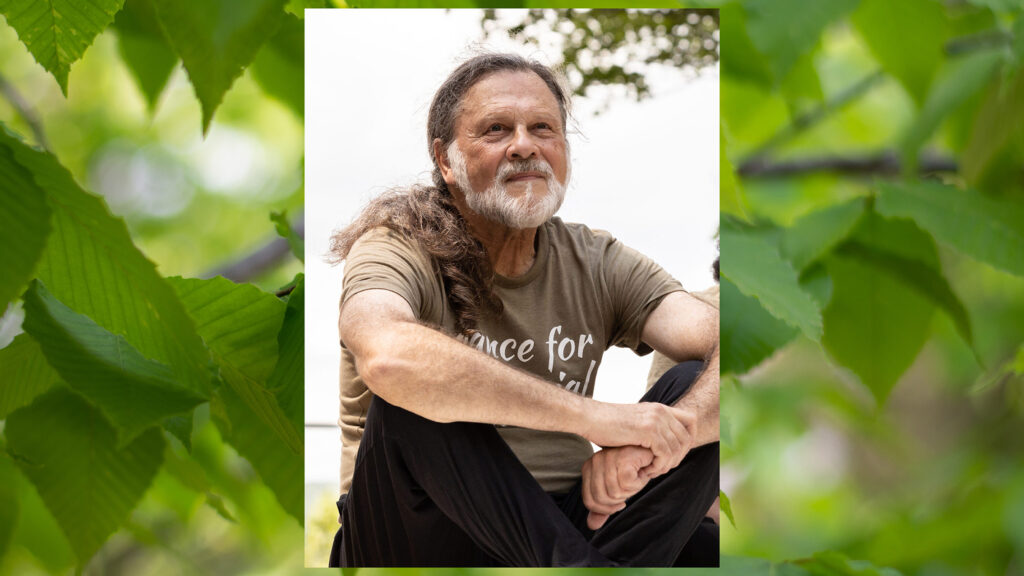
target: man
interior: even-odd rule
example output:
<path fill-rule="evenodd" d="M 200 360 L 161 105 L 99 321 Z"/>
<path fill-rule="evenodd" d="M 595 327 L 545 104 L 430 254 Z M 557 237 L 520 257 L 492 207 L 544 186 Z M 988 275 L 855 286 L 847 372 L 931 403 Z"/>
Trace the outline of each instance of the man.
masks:
<path fill-rule="evenodd" d="M 375 566 L 497 565 L 536 566 L 672 565 L 715 497 L 718 483 L 718 323 L 716 310 L 690 296 L 659 266 L 606 235 L 552 217 L 561 204 L 570 173 L 565 92 L 548 68 L 513 55 L 482 55 L 465 62 L 449 76 L 435 95 L 428 118 L 428 146 L 434 162 L 434 186 L 389 193 L 371 203 L 353 224 L 334 237 L 334 254 L 346 264 L 339 323 L 342 351 L 343 496 L 339 504 L 342 522 L 331 559 L 332 565 Z M 655 349 L 680 362 L 636 405 L 614 405 L 590 399 L 603 350 L 615 343 L 643 353 Z M 605 448 L 594 455 L 590 441 Z"/>

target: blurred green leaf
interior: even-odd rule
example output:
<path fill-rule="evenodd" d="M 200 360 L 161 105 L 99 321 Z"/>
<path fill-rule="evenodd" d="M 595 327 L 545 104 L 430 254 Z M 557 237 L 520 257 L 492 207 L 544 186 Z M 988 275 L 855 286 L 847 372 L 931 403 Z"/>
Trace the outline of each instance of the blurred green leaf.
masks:
<path fill-rule="evenodd" d="M 157 428 L 150 429 L 123 448 L 118 450 L 115 431 L 94 408 L 69 390 L 57 388 L 36 399 L 34 403 L 11 414 L 4 430 L 8 443 L 8 449 L 25 475 L 30 479 L 70 542 L 80 562 L 84 564 L 125 520 L 148 487 L 160 466 L 163 454 L 163 439 Z"/>
<path fill-rule="evenodd" d="M 0 0 L 0 13 L 5 16 L 8 24 L 17 31 L 20 39 L 39 64 L 53 75 L 66 97 L 68 93 L 67 81 L 70 65 L 80 58 L 98 34 L 104 30 L 114 19 L 115 15 L 122 7 L 124 0 L 91 0 L 87 3 L 73 0 Z"/>
<path fill-rule="evenodd" d="M 304 30 L 303 21 L 289 14 L 283 17 L 280 28 L 263 46 L 257 54 L 251 65 L 253 77 L 267 93 L 288 106 L 301 118 L 304 114 Z"/>
<path fill-rule="evenodd" d="M 43 252 L 50 229 L 51 211 L 44 194 L 34 182 L 30 173 L 18 164 L 10 150 L 0 144 L 0 246 L 4 246 L 4 260 L 0 270 L 0 313 L 7 308 L 8 303 L 14 299 L 31 277 Z M 0 125 L 0 130 L 6 130 L 6 126 Z"/>
<path fill-rule="evenodd" d="M 981 181 L 993 164 L 999 153 L 1012 141 L 1012 137 L 1024 131 L 1024 66 L 1010 77 L 992 84 L 971 127 L 971 132 L 965 149 L 962 154 L 962 171 L 969 184 L 975 185 Z M 1019 263 L 1024 259 L 1018 258 Z"/>
<path fill-rule="evenodd" d="M 304 240 L 289 223 L 287 217 L 287 212 L 272 212 L 270 218 L 275 225 L 275 229 L 279 236 L 286 239 L 293 255 L 300 261 L 304 261 Z"/>
<path fill-rule="evenodd" d="M 57 299 L 76 312 L 85 315 L 111 333 L 121 335 L 145 357 L 171 367 L 178 383 L 202 396 L 209 395 L 212 376 L 209 354 L 195 330 L 195 326 L 171 288 L 157 273 L 154 265 L 135 246 L 123 221 L 112 216 L 101 199 L 85 192 L 74 181 L 70 173 L 49 154 L 32 149 L 0 130 L 0 148 L 11 150 L 20 164 L 31 172 L 38 186 L 45 191 L 53 213 L 53 228 L 37 274 Z"/>
<path fill-rule="evenodd" d="M 781 242 L 781 254 L 790 261 L 797 270 L 802 270 L 822 257 L 848 236 L 864 213 L 865 201 L 862 197 L 807 214 L 798 219 L 792 226 L 784 230 Z"/>
<path fill-rule="evenodd" d="M 747 16 L 747 31 L 752 42 L 761 54 L 767 57 L 776 79 L 784 77 L 801 56 L 809 51 L 819 42 L 819 38 L 826 26 L 854 8 L 858 0 L 819 0 L 811 3 L 800 0 L 749 0 L 745 5 Z"/>
<path fill-rule="evenodd" d="M 978 93 L 989 81 L 1001 60 L 1001 56 L 994 52 L 977 52 L 952 61 L 929 92 L 921 111 L 902 137 L 901 147 L 906 155 L 916 156 L 919 150 L 931 136 L 950 112 Z"/>
<path fill-rule="evenodd" d="M 262 46 L 277 30 L 284 18 L 284 6 L 287 0 L 151 0 L 162 28 L 170 44 L 181 58 L 203 110 L 203 132 L 207 132 L 214 113 L 227 91 L 242 72 L 252 61 Z"/>
<path fill-rule="evenodd" d="M 3 382 L 0 386 L 0 419 L 4 418 L 10 413 L 20 407 L 29 404 L 34 398 L 60 382 L 60 378 L 56 371 L 48 364 L 38 344 L 27 334 L 18 335 L 8 346 L 0 350 L 0 374 L 4 375 Z"/>
<path fill-rule="evenodd" d="M 824 261 L 834 286 L 830 304 L 823 310 L 824 330 L 823 344 L 837 362 L 853 371 L 872 392 L 879 404 L 883 404 L 896 382 L 914 360 L 928 336 L 935 306 L 898 277 L 870 262 L 837 251 Z M 872 214 L 859 225 L 856 238 L 870 246 L 899 247 L 899 255 L 937 267 L 937 257 L 931 239 L 909 222 L 886 220 Z"/>
<path fill-rule="evenodd" d="M 880 183 L 876 209 L 885 216 L 910 218 L 940 241 L 948 244 L 969 256 L 1016 275 L 1024 275 L 1024 206 L 1017 202 L 991 198 L 970 190 L 965 191 L 949 186 L 925 182 L 910 183 Z"/>
<path fill-rule="evenodd" d="M 775 246 L 743 231 L 730 227 L 722 227 L 721 232 L 721 252 L 730 256 L 721 260 L 721 276 L 732 281 L 741 292 L 758 300 L 767 311 L 777 318 L 800 329 L 809 339 L 820 341 L 822 329 L 820 312 L 814 302 L 799 286 L 796 273 L 790 264 L 781 258 Z"/>
<path fill-rule="evenodd" d="M 884 0 L 862 0 L 851 18 L 857 29 L 884 69 L 898 80 L 919 105 L 925 100 L 933 77 L 943 59 L 943 45 L 948 35 L 947 24 L 942 5 L 932 0 L 902 0 L 898 2 L 888 2 Z M 913 41 L 907 41 L 907 33 L 912 34 Z"/>
<path fill-rule="evenodd" d="M 286 11 L 299 18 L 304 18 L 304 10 L 307 8 L 332 8 L 331 4 L 329 0 L 289 0 L 289 1 L 285 8 Z"/>
<path fill-rule="evenodd" d="M 752 42 L 747 29 L 747 18 L 742 3 L 738 2 L 729 2 L 720 8 L 720 34 L 729 41 L 720 44 L 721 62 L 728 62 L 728 66 L 723 65 L 721 69 L 722 73 L 730 75 L 745 82 L 749 82 L 766 86 L 771 86 L 774 82 L 773 73 L 769 67 L 769 63 L 759 52 Z"/>
<path fill-rule="evenodd" d="M 304 281 L 301 275 L 289 297 L 282 325 L 278 335 L 278 361 L 268 381 L 267 387 L 273 392 L 281 408 L 298 431 L 304 430 Z"/>
<path fill-rule="evenodd" d="M 0 558 L 4 558 L 18 522 L 20 509 L 17 491 L 17 472 L 12 462 L 4 453 L 0 452 Z M 0 450 L 4 448 L 2 438 L 0 438 Z"/>
<path fill-rule="evenodd" d="M 76 313 L 52 296 L 38 280 L 33 280 L 24 296 L 26 313 L 24 328 L 40 345 L 40 349 L 65 382 L 97 406 L 116 427 L 120 447 L 166 417 L 186 412 L 203 402 L 204 398 L 177 383 L 171 370 L 166 366 L 145 358 L 122 337 L 108 332 L 83 315 Z"/>
<path fill-rule="evenodd" d="M 138 84 L 152 110 L 172 73 L 178 61 L 178 57 L 167 41 L 160 27 L 150 0 L 127 0 L 123 9 L 118 13 L 113 26 L 119 36 L 119 53 Z"/>
<path fill-rule="evenodd" d="M 890 568 L 878 568 L 865 561 L 855 561 L 838 552 L 832 551 L 826 551 L 815 554 L 813 558 L 806 560 L 801 560 L 794 562 L 815 576 L 899 576 L 899 572 Z"/>
<path fill-rule="evenodd" d="M 719 494 L 720 504 L 720 509 L 723 514 L 727 517 L 735 529 L 736 526 L 731 506 L 731 502 L 725 492 L 720 490 L 720 496 Z"/>
<path fill-rule="evenodd" d="M 814 64 L 814 52 L 808 52 L 799 57 L 789 72 L 782 80 L 780 88 L 782 94 L 786 101 L 792 116 L 796 117 L 804 113 L 814 106 L 823 104 L 824 95 L 819 77 Z"/>
<path fill-rule="evenodd" d="M 743 294 L 731 281 L 723 277 L 721 281 L 721 291 L 722 305 L 720 313 L 721 332 L 720 337 L 722 373 L 742 374 L 747 372 L 792 340 L 798 334 L 798 329 L 787 324 L 768 313 L 755 298 Z"/>
<path fill-rule="evenodd" d="M 724 126 L 720 125 L 720 194 L 720 212 L 727 214 L 731 214 L 745 220 L 749 218 L 748 213 L 749 209 L 742 188 L 727 154 L 725 141 Z"/>

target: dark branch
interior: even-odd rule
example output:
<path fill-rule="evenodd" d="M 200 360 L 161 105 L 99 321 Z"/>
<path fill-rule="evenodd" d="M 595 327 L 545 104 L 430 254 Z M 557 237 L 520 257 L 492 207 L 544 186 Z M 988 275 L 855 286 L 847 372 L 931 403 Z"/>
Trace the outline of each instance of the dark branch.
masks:
<path fill-rule="evenodd" d="M 234 282 L 246 282 L 258 277 L 272 269 L 286 259 L 291 252 L 287 240 L 280 237 L 276 237 L 250 253 L 238 259 L 224 263 L 212 269 L 200 277 L 207 278 L 218 276 L 222 276 Z M 292 225 L 297 234 L 304 239 L 304 213 Z"/>
<path fill-rule="evenodd" d="M 773 178 L 783 178 L 814 173 L 828 173 L 855 176 L 871 176 L 878 175 L 893 176 L 901 174 L 902 165 L 899 155 L 891 150 L 860 156 L 826 156 L 771 162 L 758 158 L 745 162 L 737 168 L 737 172 L 741 177 L 766 179 Z M 924 174 L 956 172 L 958 168 L 956 161 L 952 158 L 930 154 L 923 154 L 918 163 L 918 172 Z"/>
<path fill-rule="evenodd" d="M 0 90 L 13 107 L 29 126 L 38 145 L 45 149 L 49 149 L 49 145 L 44 133 L 40 119 L 36 114 L 33 108 L 22 96 L 13 84 L 11 84 L 0 72 Z"/>

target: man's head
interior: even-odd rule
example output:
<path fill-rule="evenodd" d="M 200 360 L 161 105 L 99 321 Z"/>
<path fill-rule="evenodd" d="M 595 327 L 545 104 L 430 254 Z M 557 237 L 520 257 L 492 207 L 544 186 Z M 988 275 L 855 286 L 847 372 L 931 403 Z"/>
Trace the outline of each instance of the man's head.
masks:
<path fill-rule="evenodd" d="M 566 94 L 552 71 L 540 64 L 515 55 L 499 54 L 475 57 L 458 67 L 441 86 L 434 98 L 428 118 L 428 140 L 435 166 L 433 178 L 436 185 L 464 198 L 469 209 L 489 220 L 513 228 L 536 227 L 553 215 L 561 203 L 570 172 L 565 130 L 568 113 Z"/>

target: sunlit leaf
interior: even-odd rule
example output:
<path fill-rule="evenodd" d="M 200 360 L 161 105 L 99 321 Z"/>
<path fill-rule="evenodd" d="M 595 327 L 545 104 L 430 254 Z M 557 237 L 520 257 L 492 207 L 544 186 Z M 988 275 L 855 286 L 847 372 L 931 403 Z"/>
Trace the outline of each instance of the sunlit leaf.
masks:
<path fill-rule="evenodd" d="M 720 10 L 720 29 L 721 37 L 729 40 L 720 44 L 721 62 L 729 64 L 722 66 L 722 73 L 730 75 L 743 81 L 769 86 L 773 85 L 774 79 L 769 62 L 760 54 L 752 42 L 747 29 L 747 19 L 742 3 L 736 2 L 723 5 Z"/>
<path fill-rule="evenodd" d="M 719 171 L 720 177 L 720 209 L 722 213 L 730 214 L 744 219 L 748 219 L 749 208 L 740 183 L 736 176 L 735 171 L 726 151 L 726 142 L 725 125 L 720 125 Z"/>
<path fill-rule="evenodd" d="M 18 163 L 10 150 L 0 144 L 0 245 L 4 248 L 3 264 L 0 268 L 0 311 L 6 310 L 8 304 L 23 288 L 31 277 L 43 252 L 50 229 L 50 208 L 46 201 L 46 197 L 33 180 L 31 174 Z M 0 123 L 0 132 L 7 129 Z"/>
<path fill-rule="evenodd" d="M 833 284 L 832 299 L 823 311 L 824 333 L 822 343 L 836 361 L 854 372 L 871 391 L 880 404 L 886 400 L 894 385 L 914 360 L 927 339 L 935 306 L 901 279 L 868 261 L 838 252 L 824 260 Z M 907 259 L 917 260 L 928 266 L 937 266 L 937 258 L 932 240 L 909 222 L 885 220 L 875 215 L 864 220 L 858 228 L 856 239 L 870 246 L 888 247 Z"/>
<path fill-rule="evenodd" d="M 761 305 L 775 317 L 799 329 L 809 338 L 816 341 L 820 339 L 822 328 L 820 312 L 813 300 L 799 286 L 796 272 L 788 262 L 783 260 L 775 246 L 756 237 L 731 227 L 723 227 L 721 231 L 721 251 L 723 255 L 721 266 L 722 277 L 731 280 L 741 292 L 758 300 Z"/>
<path fill-rule="evenodd" d="M 282 18 L 281 27 L 263 46 L 257 54 L 251 65 L 253 77 L 268 94 L 290 107 L 301 118 L 304 114 L 304 28 L 301 20 L 291 15 L 287 15 Z"/>
<path fill-rule="evenodd" d="M 127 0 L 123 9 L 116 17 L 114 27 L 118 33 L 120 54 L 142 91 L 151 109 L 154 107 L 178 61 L 178 57 L 168 43 L 160 27 L 150 0 Z"/>
<path fill-rule="evenodd" d="M 943 59 L 943 45 L 948 35 L 946 19 L 942 5 L 931 0 L 902 0 L 898 2 L 888 2 L 884 0 L 862 0 L 851 18 L 857 29 L 884 69 L 898 80 L 919 104 L 924 101 L 933 77 Z M 913 41 L 907 41 L 906 33 L 912 29 Z"/>
<path fill-rule="evenodd" d="M 1020 67 L 1014 75 L 1000 82 L 992 84 L 971 127 L 971 133 L 966 147 L 962 154 L 962 171 L 969 184 L 975 184 L 982 180 L 987 170 L 992 167 L 993 162 L 1001 151 L 1012 141 L 1012 137 L 1024 131 L 1024 67 Z"/>
<path fill-rule="evenodd" d="M 1010 201 L 992 198 L 976 192 L 928 182 L 911 183 L 880 183 L 876 207 L 881 214 L 893 217 L 911 218 L 922 228 L 939 240 L 976 259 L 1016 275 L 1024 275 L 1024 205 Z"/>
<path fill-rule="evenodd" d="M 18 522 L 20 508 L 17 490 L 17 472 L 12 461 L 0 451 L 0 558 L 4 558 Z M 1 439 L 0 441 L 0 450 L 4 449 Z"/>
<path fill-rule="evenodd" d="M 719 498 L 720 508 L 721 512 L 727 517 L 734 528 L 737 527 L 736 526 L 731 506 L 731 502 L 725 492 L 720 490 Z"/>
<path fill-rule="evenodd" d="M 849 235 L 863 214 L 865 205 L 865 200 L 860 198 L 807 214 L 798 219 L 792 226 L 784 230 L 781 243 L 781 252 L 793 265 L 798 270 L 802 270 L 820 258 Z"/>
<path fill-rule="evenodd" d="M 53 227 L 37 274 L 54 296 L 71 309 L 88 317 L 111 333 L 122 335 L 142 356 L 169 366 L 180 384 L 202 396 L 207 395 L 213 385 L 209 354 L 195 330 L 195 325 L 170 287 L 156 271 L 155 266 L 135 246 L 123 221 L 112 216 L 101 199 L 82 190 L 69 173 L 52 155 L 32 149 L 0 129 L 0 147 L 10 149 L 19 163 L 31 172 L 36 183 L 46 194 L 53 213 Z"/>
<path fill-rule="evenodd" d="M 282 326 L 278 334 L 278 361 L 268 383 L 268 387 L 274 394 L 281 408 L 298 431 L 304 429 L 304 281 L 301 276 L 289 297 Z"/>
<path fill-rule="evenodd" d="M 287 212 L 273 212 L 270 217 L 275 225 L 276 232 L 288 242 L 292 254 L 300 261 L 304 261 L 304 240 L 291 225 L 288 221 Z"/>
<path fill-rule="evenodd" d="M 752 42 L 761 54 L 768 57 L 777 79 L 786 75 L 801 55 L 810 51 L 817 43 L 826 26 L 854 8 L 858 0 L 822 0 L 811 2 L 800 0 L 753 0 L 745 3 L 747 15 L 747 31 Z"/>
<path fill-rule="evenodd" d="M 29 404 L 34 398 L 60 382 L 60 376 L 47 362 L 37 343 L 27 334 L 20 334 L 6 347 L 0 350 L 0 374 L 4 374 L 0 384 L 0 419 L 20 407 Z"/>
<path fill-rule="evenodd" d="M 214 113 L 227 91 L 242 72 L 251 62 L 265 42 L 276 32 L 285 15 L 283 8 L 287 0 L 151 0 L 163 30 L 170 44 L 181 58 L 203 110 L 203 132 L 207 132 Z"/>
<path fill-rule="evenodd" d="M 721 294 L 722 302 L 720 323 L 721 373 L 744 374 L 792 340 L 800 331 L 766 312 L 755 298 L 743 294 L 726 277 L 721 280 Z"/>
<path fill-rule="evenodd" d="M 26 314 L 23 328 L 38 342 L 43 353 L 65 382 L 97 406 L 116 427 L 119 441 L 122 445 L 166 417 L 186 412 L 204 401 L 203 397 L 176 383 L 173 372 L 166 366 L 145 358 L 122 337 L 108 332 L 87 317 L 71 310 L 51 295 L 38 280 L 34 280 L 24 297 Z"/>
<path fill-rule="evenodd" d="M 330 8 L 331 6 L 330 0 L 289 0 L 288 4 L 286 5 L 285 10 L 295 16 L 300 18 L 304 18 L 304 9 L 309 8 L 313 9 L 320 8 Z"/>
<path fill-rule="evenodd" d="M 81 563 L 85 563 L 126 519 L 153 479 L 162 461 L 164 440 L 156 428 L 148 430 L 122 449 L 118 449 L 115 431 L 95 408 L 67 389 L 57 388 L 36 399 L 34 403 L 11 414 L 7 420 L 5 430 L 9 452 L 14 456 L 19 467 L 36 488 L 68 539 Z"/>
<path fill-rule="evenodd" d="M 5 16 L 8 24 L 17 31 L 20 39 L 32 54 L 36 61 L 54 76 L 66 97 L 68 91 L 67 82 L 70 65 L 81 57 L 97 35 L 111 23 L 125 0 L 91 0 L 87 2 L 72 0 L 0 0 L 0 13 Z"/>

